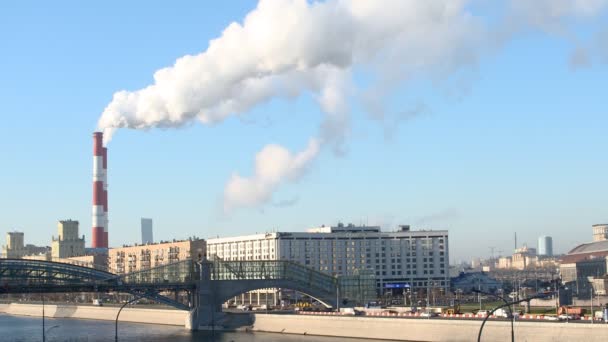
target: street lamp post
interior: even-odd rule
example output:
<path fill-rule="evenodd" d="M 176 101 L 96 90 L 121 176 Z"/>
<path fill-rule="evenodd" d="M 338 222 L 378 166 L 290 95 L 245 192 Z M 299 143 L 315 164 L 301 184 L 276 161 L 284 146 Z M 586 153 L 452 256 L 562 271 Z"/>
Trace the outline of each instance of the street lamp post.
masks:
<path fill-rule="evenodd" d="M 339 278 L 336 277 L 336 306 L 337 312 L 340 312 L 340 306 L 339 299 L 340 293 Z"/>
<path fill-rule="evenodd" d="M 480 280 L 479 276 L 477 277 L 478 283 L 478 294 L 479 306 L 479 310 L 482 310 L 482 307 L 481 292 Z"/>
<path fill-rule="evenodd" d="M 514 341 L 514 317 L 511 305 L 514 304 L 509 302 L 503 297 L 495 294 L 478 291 L 473 290 L 475 291 L 473 292 L 478 292 L 478 296 L 482 293 L 486 295 L 490 295 L 500 299 L 506 304 L 500 307 L 508 306 L 506 307 L 508 308 L 511 318 L 511 340 Z M 499 308 L 496 308 L 490 312 L 485 318 L 479 333 L 478 342 L 480 339 L 481 335 L 481 331 L 483 328 L 484 323 L 485 325 L 485 320 L 494 313 L 494 311 L 498 309 Z"/>
<path fill-rule="evenodd" d="M 529 301 L 536 298 L 543 298 L 546 296 L 544 295 L 537 295 L 531 297 L 518 300 L 517 300 L 513 302 L 507 303 L 497 307 L 491 310 L 487 316 L 484 319 L 480 328 L 477 341 L 480 342 L 481 340 L 481 336 L 483 328 L 488 318 L 497 310 L 504 307 L 508 307 L 511 305 L 517 304 L 525 301 Z M 512 331 L 512 341 L 514 341 L 514 337 L 513 330 Z"/>
<path fill-rule="evenodd" d="M 45 304 L 44 294 L 42 292 L 41 296 L 42 300 L 42 338 L 43 342 L 45 342 Z"/>
<path fill-rule="evenodd" d="M 115 341 L 118 341 L 118 322 L 119 316 L 123 308 L 127 305 L 141 298 L 137 296 L 134 296 L 134 298 L 124 303 L 120 308 L 116 316 L 115 323 Z"/>
<path fill-rule="evenodd" d="M 594 322 L 594 318 L 593 303 L 593 287 L 591 287 L 591 298 L 590 296 L 591 304 L 591 309 L 590 307 L 591 313 L 591 324 L 595 323 Z"/>

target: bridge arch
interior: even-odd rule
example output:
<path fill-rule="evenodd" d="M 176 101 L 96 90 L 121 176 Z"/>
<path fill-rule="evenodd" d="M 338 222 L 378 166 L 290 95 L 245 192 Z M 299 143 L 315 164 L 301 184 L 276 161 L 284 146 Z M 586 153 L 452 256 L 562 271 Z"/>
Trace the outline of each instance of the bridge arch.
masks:
<path fill-rule="evenodd" d="M 217 301 L 217 305 L 223 303 L 234 297 L 251 291 L 268 288 L 277 288 L 293 290 L 304 294 L 316 300 L 326 307 L 331 308 L 336 307 L 336 291 L 329 292 L 312 289 L 303 284 L 294 281 L 286 280 L 262 280 L 240 281 L 224 280 L 226 281 L 218 281 L 214 284 Z"/>
<path fill-rule="evenodd" d="M 108 272 L 96 269 L 72 264 L 49 261 L 20 259 L 0 259 L 0 282 L 3 287 L 28 285 L 33 286 L 66 285 L 71 284 L 87 284 L 112 281 L 118 276 Z"/>

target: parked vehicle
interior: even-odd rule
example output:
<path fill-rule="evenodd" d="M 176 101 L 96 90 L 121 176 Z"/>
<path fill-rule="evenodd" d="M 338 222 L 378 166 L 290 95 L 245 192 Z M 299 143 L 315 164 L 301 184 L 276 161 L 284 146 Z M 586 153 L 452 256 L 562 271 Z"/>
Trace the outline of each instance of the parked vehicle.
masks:
<path fill-rule="evenodd" d="M 573 307 L 563 306 L 559 308 L 558 313 L 559 314 L 566 314 L 570 315 L 581 316 L 585 315 L 586 311 L 586 309 L 577 307 Z"/>
<path fill-rule="evenodd" d="M 103 306 L 103 304 L 101 300 L 99 299 L 93 299 L 92 305 L 93 304 L 95 306 Z"/>
<path fill-rule="evenodd" d="M 357 312 L 353 309 L 355 308 L 340 308 L 339 312 L 343 315 L 351 315 L 353 316 L 357 314 Z"/>
<path fill-rule="evenodd" d="M 452 300 L 450 304 L 450 307 L 445 310 L 445 313 L 448 314 L 459 314 L 461 313 L 460 306 L 460 301 L 458 300 Z"/>
<path fill-rule="evenodd" d="M 253 307 L 252 311 L 264 311 L 271 310 L 271 309 L 268 305 L 264 304 L 258 307 Z"/>
<path fill-rule="evenodd" d="M 439 315 L 435 312 L 431 311 L 425 311 L 420 314 L 420 317 L 430 318 L 432 317 L 436 317 Z"/>
<path fill-rule="evenodd" d="M 370 309 L 381 309 L 382 307 L 382 306 L 379 302 L 371 301 L 373 302 L 368 302 L 365 306 L 365 308 Z"/>
<path fill-rule="evenodd" d="M 507 318 L 511 318 L 511 313 L 506 309 L 501 308 L 494 311 L 494 316 L 499 317 Z"/>

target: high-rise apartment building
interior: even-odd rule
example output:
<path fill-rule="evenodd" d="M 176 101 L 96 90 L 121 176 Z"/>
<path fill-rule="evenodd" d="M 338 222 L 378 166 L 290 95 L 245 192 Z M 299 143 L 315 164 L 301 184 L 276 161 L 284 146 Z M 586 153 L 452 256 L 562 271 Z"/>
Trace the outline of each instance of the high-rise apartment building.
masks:
<path fill-rule="evenodd" d="M 541 256 L 553 256 L 553 254 L 552 237 L 548 236 L 540 236 L 538 240 L 538 255 Z"/>
<path fill-rule="evenodd" d="M 6 236 L 6 244 L 2 248 L 2 257 L 7 258 L 20 258 L 26 255 L 27 252 L 24 246 L 24 232 L 8 232 Z"/>
<path fill-rule="evenodd" d="M 6 236 L 6 243 L 8 244 L 2 246 L 2 252 L 0 253 L 0 257 L 7 258 L 25 258 L 29 256 L 38 256 L 43 255 L 50 253 L 50 247 L 46 246 L 38 246 L 30 244 L 24 244 L 24 232 L 8 232 Z"/>
<path fill-rule="evenodd" d="M 141 218 L 141 243 L 144 244 L 149 244 L 154 242 L 153 239 L 153 223 L 152 219 L 148 218 Z"/>
<path fill-rule="evenodd" d="M 85 255 L 85 236 L 79 237 L 79 222 L 72 220 L 58 221 L 58 238 L 52 237 L 52 258 L 70 258 Z"/>
<path fill-rule="evenodd" d="M 201 260 L 205 259 L 206 251 L 206 245 L 205 240 L 199 239 L 197 240 L 187 240 L 167 242 L 162 241 L 156 244 L 152 244 L 129 246 L 125 246 L 117 248 L 110 248 L 108 254 L 108 265 L 111 272 L 118 274 L 123 274 L 143 270 L 149 268 L 168 264 L 190 259 L 191 260 Z"/>
<path fill-rule="evenodd" d="M 379 227 L 345 225 L 339 224 L 338 226 L 313 228 L 305 232 L 280 232 L 234 237 L 207 239 L 207 258 L 216 256 L 225 260 L 291 260 L 316 270 L 333 275 L 353 275 L 362 270 L 375 272 L 378 292 L 383 293 L 387 289 L 408 287 L 425 289 L 434 288 L 449 289 L 449 261 L 448 232 L 444 230 L 427 230 L 411 231 L 408 226 L 400 226 L 398 230 L 393 232 L 382 232 Z"/>

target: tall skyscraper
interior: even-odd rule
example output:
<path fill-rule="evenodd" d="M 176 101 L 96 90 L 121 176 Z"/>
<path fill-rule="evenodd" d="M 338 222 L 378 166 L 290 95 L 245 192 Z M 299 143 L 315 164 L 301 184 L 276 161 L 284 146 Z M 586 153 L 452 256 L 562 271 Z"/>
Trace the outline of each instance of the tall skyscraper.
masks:
<path fill-rule="evenodd" d="M 148 218 L 141 218 L 141 234 L 142 244 L 151 243 L 153 243 L 153 224 L 152 219 Z"/>
<path fill-rule="evenodd" d="M 541 256 L 553 256 L 552 239 L 552 237 L 548 236 L 540 236 L 538 240 L 538 255 Z"/>

